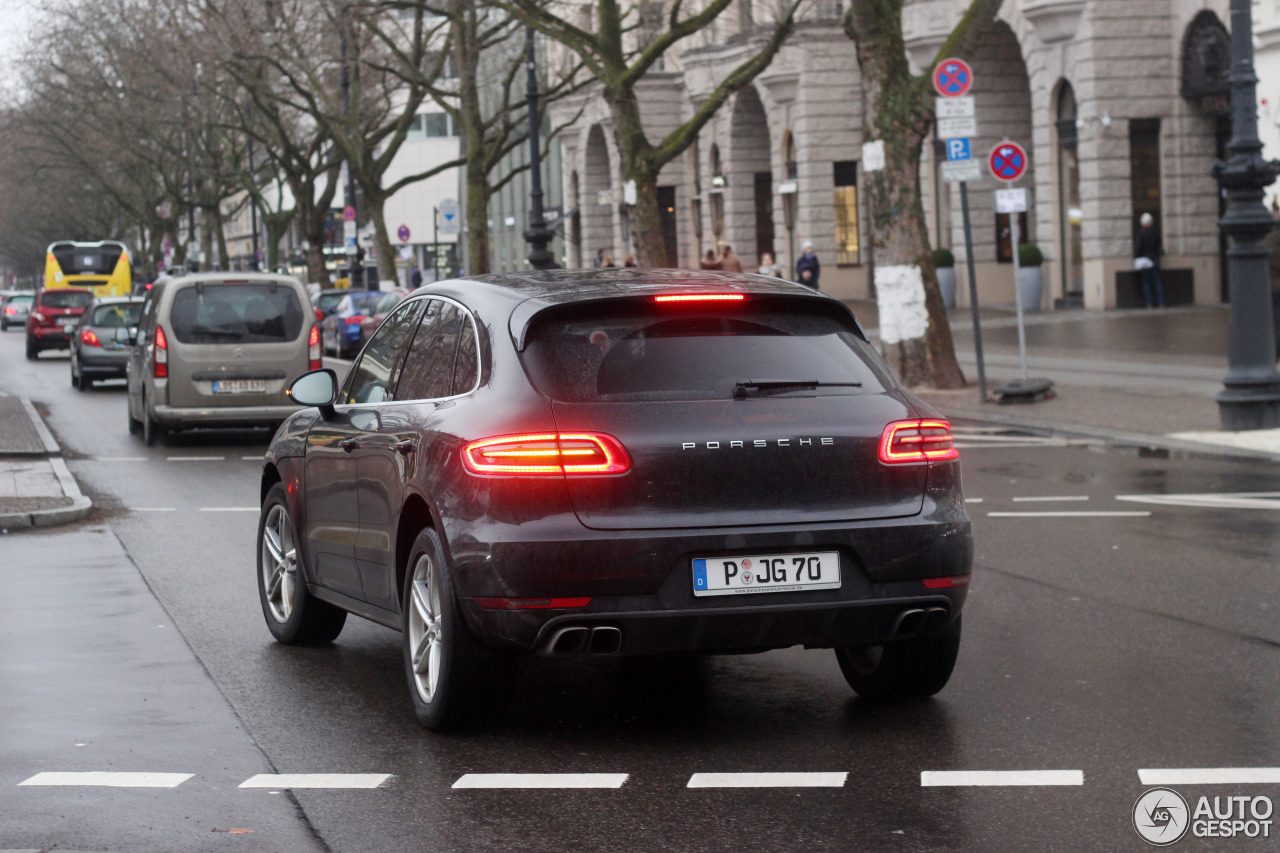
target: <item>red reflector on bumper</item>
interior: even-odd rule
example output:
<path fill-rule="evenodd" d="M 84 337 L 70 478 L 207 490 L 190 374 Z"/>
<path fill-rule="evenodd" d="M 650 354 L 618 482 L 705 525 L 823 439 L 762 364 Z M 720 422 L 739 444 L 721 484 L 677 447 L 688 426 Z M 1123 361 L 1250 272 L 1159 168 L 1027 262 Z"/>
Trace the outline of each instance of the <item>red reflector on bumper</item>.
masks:
<path fill-rule="evenodd" d="M 475 598 L 476 603 L 481 607 L 490 610 L 561 609 L 588 607 L 591 597 L 567 597 L 565 598 Z"/>
<path fill-rule="evenodd" d="M 943 589 L 959 587 L 968 585 L 970 581 L 970 576 L 959 576 L 957 577 L 923 579 L 924 586 L 928 589 Z"/>

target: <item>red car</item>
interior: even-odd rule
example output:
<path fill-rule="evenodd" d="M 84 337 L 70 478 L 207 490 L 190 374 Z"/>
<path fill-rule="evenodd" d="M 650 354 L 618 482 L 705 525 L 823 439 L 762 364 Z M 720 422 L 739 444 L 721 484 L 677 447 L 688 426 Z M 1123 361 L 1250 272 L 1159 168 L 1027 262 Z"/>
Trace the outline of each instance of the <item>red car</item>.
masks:
<path fill-rule="evenodd" d="M 43 291 L 37 295 L 27 320 L 26 329 L 26 356 L 28 360 L 36 360 L 41 351 L 47 349 L 70 349 L 72 336 L 81 316 L 94 297 L 93 291 L 65 288 Z"/>

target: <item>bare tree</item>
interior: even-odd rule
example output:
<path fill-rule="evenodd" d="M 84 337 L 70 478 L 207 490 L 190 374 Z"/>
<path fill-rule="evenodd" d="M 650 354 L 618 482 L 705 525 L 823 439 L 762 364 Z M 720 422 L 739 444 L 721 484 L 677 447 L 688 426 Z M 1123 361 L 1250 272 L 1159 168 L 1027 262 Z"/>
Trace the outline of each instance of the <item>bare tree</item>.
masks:
<path fill-rule="evenodd" d="M 575 52 L 599 83 L 599 93 L 609 106 L 624 178 L 635 182 L 634 228 L 638 261 L 645 266 L 663 266 L 666 262 L 657 191 L 660 170 L 683 152 L 726 101 L 768 67 L 792 29 L 801 0 L 782 0 L 771 25 L 761 26 L 762 37 L 751 40 L 747 58 L 720 80 L 711 93 L 695 108 L 692 116 L 655 142 L 646 133 L 636 87 L 648 71 L 682 41 L 710 26 L 735 0 L 709 0 L 701 10 L 687 14 L 684 0 L 668 0 L 664 22 L 647 22 L 643 39 L 630 36 L 640 30 L 641 6 L 625 6 L 617 0 L 593 0 L 595 32 L 576 26 L 559 15 L 554 0 L 493 0 L 501 6 Z"/>
<path fill-rule="evenodd" d="M 873 211 L 870 230 L 876 259 L 875 277 L 885 355 L 907 385 L 958 388 L 964 385 L 931 256 L 920 190 L 921 149 L 935 117 L 929 75 L 912 75 L 907 62 L 902 27 L 903 0 L 852 0 L 845 17 L 845 30 L 856 43 L 863 93 L 865 134 L 869 140 L 883 140 L 887 162 L 884 170 L 870 174 L 869 189 Z M 940 49 L 937 59 L 969 57 L 998 12 L 1003 0 L 973 0 Z"/>

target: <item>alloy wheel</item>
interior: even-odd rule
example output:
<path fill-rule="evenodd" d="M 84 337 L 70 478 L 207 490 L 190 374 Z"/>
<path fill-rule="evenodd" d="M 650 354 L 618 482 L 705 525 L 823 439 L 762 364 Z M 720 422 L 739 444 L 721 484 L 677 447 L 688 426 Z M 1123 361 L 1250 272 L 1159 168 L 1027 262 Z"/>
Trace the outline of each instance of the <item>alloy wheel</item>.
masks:
<path fill-rule="evenodd" d="M 441 617 L 442 607 L 439 587 L 440 579 L 430 555 L 421 554 L 414 568 L 411 586 L 408 618 L 409 646 L 412 651 L 412 675 L 415 687 L 422 701 L 429 703 L 433 699 L 438 685 L 444 648 L 444 639 Z"/>
<path fill-rule="evenodd" d="M 291 522 L 285 507 L 276 503 L 269 511 L 263 530 L 261 545 L 261 568 L 267 605 L 272 617 L 280 623 L 285 623 L 293 612 L 297 582 L 297 549 Z"/>

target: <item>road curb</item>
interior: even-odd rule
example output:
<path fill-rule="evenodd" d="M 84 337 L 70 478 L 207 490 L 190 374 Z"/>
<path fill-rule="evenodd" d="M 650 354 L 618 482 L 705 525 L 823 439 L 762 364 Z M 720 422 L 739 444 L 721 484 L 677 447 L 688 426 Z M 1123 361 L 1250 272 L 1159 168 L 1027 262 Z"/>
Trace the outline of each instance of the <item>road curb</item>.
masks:
<path fill-rule="evenodd" d="M 934 402 L 935 408 L 944 408 L 946 416 L 953 420 L 962 420 L 1039 431 L 1048 435 L 1095 439 L 1121 445 L 1232 459 L 1257 460 L 1280 462 L 1280 454 L 1223 445 L 1172 438 L 1164 435 L 1135 432 L 1083 425 L 1056 423 L 1034 418 L 1020 417 L 1012 413 L 943 407 Z"/>
<path fill-rule="evenodd" d="M 58 480 L 65 497 L 71 499 L 71 505 L 46 509 L 0 514 L 0 530 L 15 530 L 54 527 L 73 523 L 87 517 L 93 508 L 91 499 L 83 494 L 61 455 L 61 449 L 29 399 L 22 398 L 21 403 L 45 448 L 43 452 L 0 453 L 0 458 L 46 458 Z"/>

